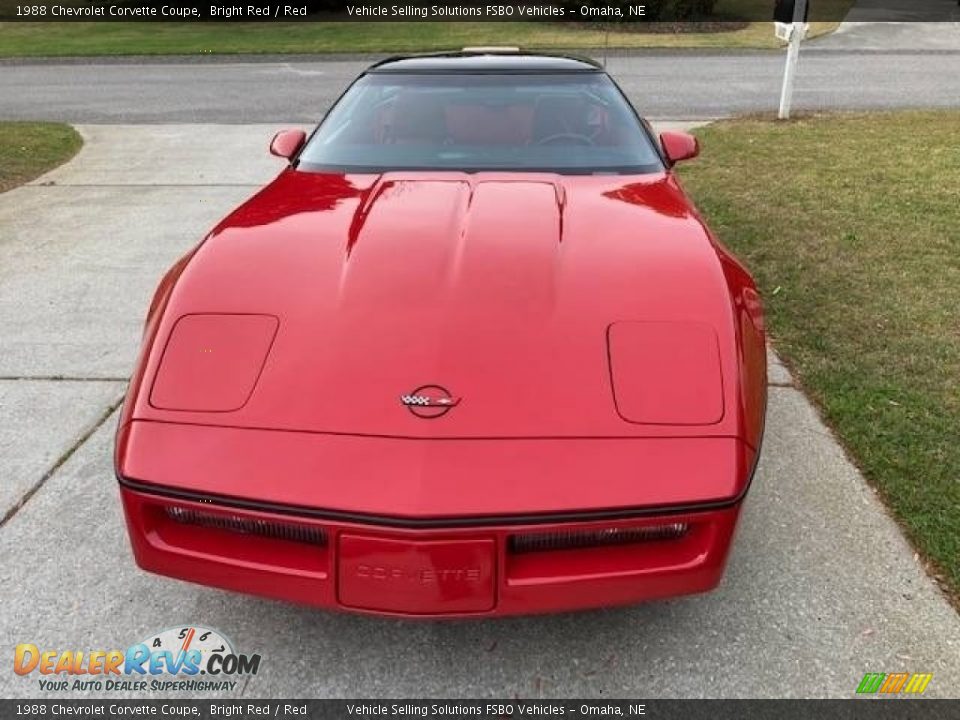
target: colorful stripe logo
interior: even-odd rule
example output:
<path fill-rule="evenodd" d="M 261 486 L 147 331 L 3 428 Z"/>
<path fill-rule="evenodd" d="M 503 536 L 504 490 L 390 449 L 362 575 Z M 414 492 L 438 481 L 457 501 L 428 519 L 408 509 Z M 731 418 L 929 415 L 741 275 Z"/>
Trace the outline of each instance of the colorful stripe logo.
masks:
<path fill-rule="evenodd" d="M 903 672 L 890 674 L 882 673 L 866 673 L 856 690 L 856 694 L 922 694 L 932 679 L 933 673 L 910 673 Z"/>

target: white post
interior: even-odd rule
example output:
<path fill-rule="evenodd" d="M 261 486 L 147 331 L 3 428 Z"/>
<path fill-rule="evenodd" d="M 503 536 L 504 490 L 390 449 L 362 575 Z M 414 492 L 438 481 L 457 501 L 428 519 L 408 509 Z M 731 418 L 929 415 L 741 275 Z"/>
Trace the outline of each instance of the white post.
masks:
<path fill-rule="evenodd" d="M 788 48 L 778 116 L 780 120 L 789 119 L 791 108 L 794 83 L 799 56 L 800 47 L 804 34 L 807 0 L 795 0 L 793 18 Z"/>

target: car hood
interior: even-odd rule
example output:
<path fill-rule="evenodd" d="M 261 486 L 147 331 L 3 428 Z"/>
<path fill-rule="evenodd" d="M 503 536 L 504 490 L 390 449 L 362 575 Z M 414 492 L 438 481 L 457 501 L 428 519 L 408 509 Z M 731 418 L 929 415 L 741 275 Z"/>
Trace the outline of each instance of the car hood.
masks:
<path fill-rule="evenodd" d="M 137 399 L 137 418 L 330 433 L 412 438 L 623 437 L 642 435 L 737 435 L 736 414 L 730 411 L 693 426 L 627 419 L 615 403 L 608 334 L 617 322 L 695 323 L 715 333 L 722 385 L 721 407 L 736 407 L 737 352 L 730 296 L 715 246 L 671 174 L 569 177 L 551 174 L 455 173 L 317 174 L 290 169 L 223 221 L 185 264 L 168 298 L 146 366 L 144 390 Z M 217 413 L 149 399 L 167 342 L 179 319 L 196 314 L 265 316 L 261 349 L 237 352 L 237 359 L 265 354 L 248 375 L 253 387 L 237 407 L 217 406 Z M 434 402 L 443 387 L 449 394 L 452 409 L 421 412 L 402 404 L 423 387 Z M 192 394 L 186 371 L 173 368 L 164 382 Z M 662 369 L 630 382 L 653 390 L 665 380 Z"/>

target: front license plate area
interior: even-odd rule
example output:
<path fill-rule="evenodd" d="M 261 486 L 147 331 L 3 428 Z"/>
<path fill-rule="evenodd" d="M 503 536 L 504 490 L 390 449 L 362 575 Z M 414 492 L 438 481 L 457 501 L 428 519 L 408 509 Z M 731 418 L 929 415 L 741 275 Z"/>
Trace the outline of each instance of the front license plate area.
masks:
<path fill-rule="evenodd" d="M 351 608 L 411 614 L 435 614 L 481 612 L 493 609 L 495 602 L 495 542 L 491 539 L 445 541 L 407 541 L 348 534 L 342 534 L 339 539 L 338 594 L 340 603 Z"/>

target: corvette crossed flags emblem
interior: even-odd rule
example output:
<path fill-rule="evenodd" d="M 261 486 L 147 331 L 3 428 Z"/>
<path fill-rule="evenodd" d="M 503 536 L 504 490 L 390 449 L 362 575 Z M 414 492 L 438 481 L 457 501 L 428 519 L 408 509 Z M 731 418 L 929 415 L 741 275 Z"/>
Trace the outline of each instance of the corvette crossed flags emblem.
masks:
<path fill-rule="evenodd" d="M 410 394 L 400 395 L 400 402 L 415 416 L 426 419 L 438 418 L 444 415 L 460 403 L 461 398 L 452 396 L 450 392 L 441 386 L 435 385 L 427 385 L 416 388 Z"/>
<path fill-rule="evenodd" d="M 405 395 L 401 397 L 401 401 L 404 405 L 413 406 L 411 405 L 422 406 L 456 405 L 456 401 L 451 398 L 444 397 L 435 399 L 425 395 Z"/>

